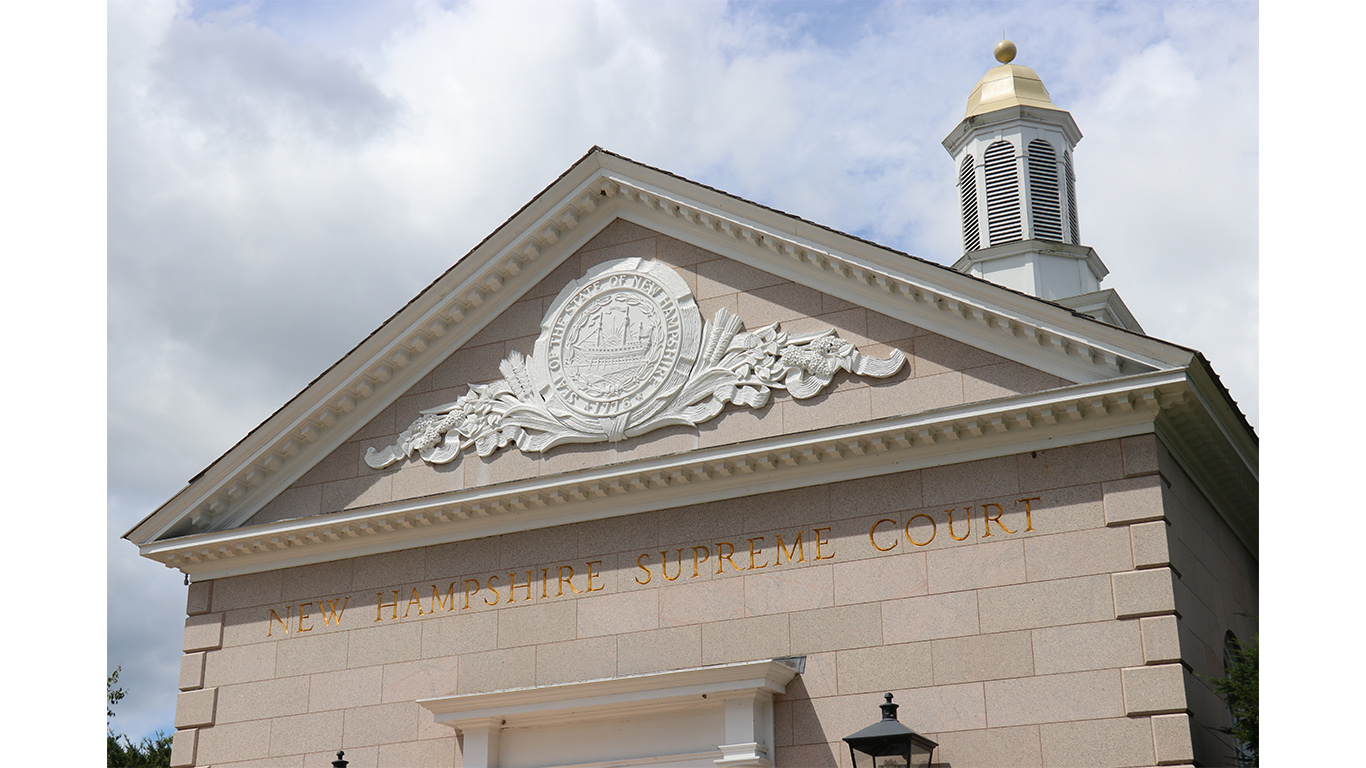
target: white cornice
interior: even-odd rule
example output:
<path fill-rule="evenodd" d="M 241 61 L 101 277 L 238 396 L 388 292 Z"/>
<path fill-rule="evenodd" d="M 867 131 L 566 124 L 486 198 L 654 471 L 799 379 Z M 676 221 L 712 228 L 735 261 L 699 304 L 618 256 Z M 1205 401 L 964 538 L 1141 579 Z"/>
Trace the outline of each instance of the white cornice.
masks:
<path fill-rule="evenodd" d="M 1074 381 L 1090 382 L 1183 365 L 1191 358 L 1187 350 L 1075 316 L 1066 310 L 814 225 L 600 151 L 594 150 L 371 335 L 126 536 L 150 553 L 180 541 L 236 536 L 232 531 L 368 422 L 615 218 L 624 218 L 886 314 Z M 273 544 L 246 548 L 274 550 Z"/>
<path fill-rule="evenodd" d="M 765 692 L 769 695 L 782 694 L 799 670 L 787 660 L 763 660 L 709 666 L 621 677 L 419 700 L 419 704 L 432 713 L 435 721 L 460 728 L 467 723 L 485 724 L 491 719 L 501 720 L 500 727 L 510 728 L 597 720 L 625 715 L 638 716 L 714 704 L 730 696 Z"/>
<path fill-rule="evenodd" d="M 1152 373 L 939 410 L 602 467 L 247 528 L 194 535 L 141 545 L 142 554 L 201 580 L 347 558 L 793 488 L 1152 432 L 1159 413 L 1184 410 L 1202 403 L 1185 371 Z M 1255 478 L 1229 486 L 1240 490 L 1226 502 L 1255 514 Z M 1221 450 L 1217 442 L 1196 447 L 1200 455 L 1212 456 Z M 1206 460 L 1230 467 L 1238 462 L 1216 457 Z"/>

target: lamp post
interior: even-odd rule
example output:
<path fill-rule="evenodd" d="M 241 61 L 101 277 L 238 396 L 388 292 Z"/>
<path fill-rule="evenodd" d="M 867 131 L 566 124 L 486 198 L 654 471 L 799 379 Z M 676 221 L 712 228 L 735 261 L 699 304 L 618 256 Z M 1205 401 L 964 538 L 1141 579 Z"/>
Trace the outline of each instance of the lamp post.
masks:
<path fill-rule="evenodd" d="M 907 767 L 926 768 L 931 765 L 932 755 L 937 743 L 916 733 L 899 722 L 896 713 L 899 705 L 892 703 L 893 695 L 889 692 L 885 695 L 886 703 L 879 705 L 882 711 L 882 720 L 843 739 L 849 745 L 854 768 L 903 768 Z"/>

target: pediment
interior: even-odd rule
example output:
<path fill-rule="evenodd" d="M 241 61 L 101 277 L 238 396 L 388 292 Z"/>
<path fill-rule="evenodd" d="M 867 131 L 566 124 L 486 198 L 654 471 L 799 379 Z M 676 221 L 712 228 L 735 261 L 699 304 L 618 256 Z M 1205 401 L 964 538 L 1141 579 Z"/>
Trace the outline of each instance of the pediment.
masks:
<path fill-rule="evenodd" d="M 481 496 L 480 489 L 621 465 L 623 441 L 636 441 L 626 463 L 719 452 L 848 426 L 851 406 L 859 424 L 952 415 L 954 435 L 992 432 L 963 415 L 984 403 L 1018 407 L 1037 392 L 1072 389 L 1115 399 L 1116 413 L 1142 409 L 1141 397 L 1108 382 L 1153 382 L 1191 362 L 1191 351 L 1094 321 L 1071 311 L 736 198 L 596 148 L 284 407 L 127 535 L 145 550 L 170 551 L 158 543 L 274 524 L 294 518 L 379 509 L 430 497 Z M 401 447 L 402 434 L 427 410 L 454 403 L 476 385 L 516 379 L 515 371 L 534 362 L 548 319 L 573 281 L 633 258 L 633 271 L 650 261 L 681 277 L 680 301 L 692 301 L 699 322 L 715 333 L 717 318 L 733 317 L 743 333 L 773 325 L 799 348 L 828 326 L 845 347 L 827 341 L 844 379 L 824 382 L 810 394 L 809 424 L 746 393 L 703 419 L 671 417 L 643 432 L 614 434 L 590 412 L 575 413 L 578 432 L 565 438 L 527 427 L 525 444 L 466 445 L 458 483 L 445 463 L 431 461 L 441 442 L 412 451 Z M 896 361 L 897 355 L 917 355 L 918 359 L 973 382 L 977 396 L 917 401 L 923 390 Z M 473 502 L 454 517 L 480 519 L 556 501 L 553 489 L 517 502 Z M 388 465 L 359 467 L 360 448 L 400 451 Z M 234 544 L 237 553 L 303 546 L 308 535 L 245 546 Z M 798 426 L 774 429 L 775 409 Z M 1058 415 L 1035 406 L 1034 417 L 1056 422 Z M 876 395 L 894 404 L 879 411 L 868 405 Z M 1155 383 L 1149 389 L 1154 404 L 1162 398 Z M 327 482 L 335 482 L 331 498 L 322 499 Z M 403 527 L 430 525 L 418 517 Z M 681 413 L 699 403 L 676 404 Z"/>

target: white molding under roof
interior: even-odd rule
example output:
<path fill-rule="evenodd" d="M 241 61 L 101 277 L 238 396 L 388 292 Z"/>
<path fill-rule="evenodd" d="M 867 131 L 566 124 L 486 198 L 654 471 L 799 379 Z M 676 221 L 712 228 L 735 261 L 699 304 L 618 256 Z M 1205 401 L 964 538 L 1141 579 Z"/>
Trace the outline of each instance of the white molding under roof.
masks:
<path fill-rule="evenodd" d="M 705 502 L 1158 431 L 1160 422 L 1173 429 L 1217 436 L 1193 442 L 1183 453 L 1196 475 L 1222 478 L 1229 491 L 1211 499 L 1255 554 L 1256 550 L 1256 444 L 1219 439 L 1228 430 L 1227 416 L 1211 412 L 1207 397 L 1183 370 L 1151 373 L 897 417 L 593 468 L 246 528 L 204 533 L 141 544 L 142 555 L 202 580 L 316 563 Z"/>
<path fill-rule="evenodd" d="M 1193 358 L 1189 350 L 1083 318 L 1065 309 L 763 207 L 595 148 L 382 326 L 125 536 L 163 563 L 166 550 L 204 553 L 201 543 L 213 540 L 215 556 L 234 559 L 248 551 L 275 551 L 273 526 L 253 527 L 251 535 L 232 531 L 346 440 L 617 217 L 622 218 L 887 315 L 1075 382 L 1085 383 L 1184 367 Z M 316 533 L 320 542 L 367 533 Z M 427 526 L 427 516 L 400 525 Z M 330 521 L 349 518 L 341 513 L 326 516 Z M 299 531 L 307 542 L 314 533 Z"/>
<path fill-rule="evenodd" d="M 772 701 L 800 671 L 803 657 L 715 665 L 628 676 L 418 700 L 419 704 L 433 714 L 434 722 L 458 728 L 465 738 L 462 756 L 468 768 L 498 768 L 504 733 L 565 726 L 592 732 L 595 726 L 608 720 L 638 720 L 698 711 L 713 712 L 725 743 L 695 743 L 693 752 L 662 754 L 646 733 L 636 735 L 641 756 L 576 764 L 574 768 L 601 768 L 658 764 L 715 764 L 723 766 L 762 768 L 771 767 L 774 748 Z M 631 737 L 618 732 L 617 742 L 629 742 Z"/>

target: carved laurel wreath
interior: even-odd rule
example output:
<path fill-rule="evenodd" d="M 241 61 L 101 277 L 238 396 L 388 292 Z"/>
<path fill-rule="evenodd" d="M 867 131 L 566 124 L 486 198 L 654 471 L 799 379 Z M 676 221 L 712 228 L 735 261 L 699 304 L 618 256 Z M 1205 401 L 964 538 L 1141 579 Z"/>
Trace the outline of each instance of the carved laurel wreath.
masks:
<path fill-rule="evenodd" d="M 702 326 L 697 356 L 680 388 L 643 406 L 605 418 L 597 418 L 569 409 L 539 373 L 547 362 L 515 351 L 499 364 L 504 378 L 485 385 L 474 385 L 456 401 L 425 410 L 399 436 L 396 443 L 379 450 L 369 447 L 364 460 L 377 470 L 415 454 L 433 465 L 452 462 L 471 446 L 483 458 L 512 443 L 525 452 L 541 452 L 563 443 L 615 442 L 671 425 L 696 425 L 715 417 L 728 403 L 755 408 L 765 407 L 773 389 L 783 389 L 799 400 L 815 396 L 830 383 L 839 369 L 861 376 L 885 378 L 898 372 L 906 359 L 898 349 L 885 359 L 866 357 L 830 329 L 815 334 L 790 335 L 774 324 L 752 331 L 744 330 L 738 316 L 723 308 Z M 608 264 L 565 288 L 556 304 L 561 306 L 576 293 L 600 286 L 603 273 L 652 269 L 656 281 L 682 285 L 681 279 L 661 264 L 633 259 Z M 681 289 L 689 311 L 697 312 L 685 287 Z M 547 314 L 547 334 L 556 310 Z M 544 355 L 545 345 L 538 342 L 538 354 Z"/>

